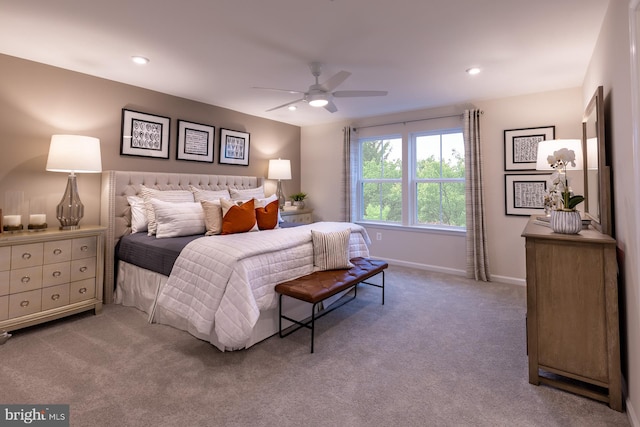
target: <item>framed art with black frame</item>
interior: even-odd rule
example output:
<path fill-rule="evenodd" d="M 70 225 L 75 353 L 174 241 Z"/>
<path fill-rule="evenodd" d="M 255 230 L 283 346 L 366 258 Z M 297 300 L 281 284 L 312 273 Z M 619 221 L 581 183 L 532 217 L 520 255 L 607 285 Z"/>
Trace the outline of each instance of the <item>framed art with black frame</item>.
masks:
<path fill-rule="evenodd" d="M 213 163 L 214 159 L 214 147 L 215 127 L 208 125 L 195 123 L 182 120 L 178 120 L 177 154 L 175 159 L 182 160 L 195 161 Z"/>
<path fill-rule="evenodd" d="M 221 128 L 220 133 L 220 140 L 219 163 L 222 164 L 228 164 L 248 166 L 249 164 L 250 134 L 248 133 Z"/>
<path fill-rule="evenodd" d="M 544 213 L 544 196 L 547 190 L 548 180 L 551 174 L 505 174 L 505 214 L 527 216 Z"/>
<path fill-rule="evenodd" d="M 555 138 L 555 126 L 504 130 L 505 157 L 504 168 L 506 171 L 515 170 L 536 170 L 536 165 L 538 142 L 545 140 L 551 140 Z"/>
<path fill-rule="evenodd" d="M 169 159 L 169 138 L 170 118 L 124 109 L 122 111 L 122 124 L 121 155 L 139 156 L 165 159 Z"/>

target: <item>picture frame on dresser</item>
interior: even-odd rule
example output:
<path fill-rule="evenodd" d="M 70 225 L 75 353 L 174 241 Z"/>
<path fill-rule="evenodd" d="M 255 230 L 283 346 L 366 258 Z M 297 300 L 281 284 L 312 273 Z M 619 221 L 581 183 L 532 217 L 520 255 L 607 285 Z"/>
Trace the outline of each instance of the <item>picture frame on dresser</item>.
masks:
<path fill-rule="evenodd" d="M 515 129 L 504 130 L 504 171 L 510 171 L 519 170 L 523 171 L 528 170 L 532 171 L 536 170 L 537 152 L 537 146 L 540 141 L 555 139 L 555 126 L 546 126 L 542 127 Z"/>
<path fill-rule="evenodd" d="M 123 108 L 122 113 L 121 144 L 120 154 L 130 156 L 150 157 L 154 158 L 169 159 L 169 144 L 170 118 L 131 110 Z"/>
<path fill-rule="evenodd" d="M 246 132 L 237 131 L 221 128 L 220 135 L 219 164 L 226 164 L 246 166 L 249 166 L 250 142 L 250 134 Z"/>
<path fill-rule="evenodd" d="M 177 127 L 177 149 L 176 160 L 182 160 L 203 162 L 214 163 L 214 148 L 215 126 L 191 122 L 183 120 L 178 120 Z"/>
<path fill-rule="evenodd" d="M 544 214 L 544 196 L 548 187 L 548 180 L 551 174 L 505 174 L 505 215 L 514 215 L 527 216 L 539 214 Z"/>

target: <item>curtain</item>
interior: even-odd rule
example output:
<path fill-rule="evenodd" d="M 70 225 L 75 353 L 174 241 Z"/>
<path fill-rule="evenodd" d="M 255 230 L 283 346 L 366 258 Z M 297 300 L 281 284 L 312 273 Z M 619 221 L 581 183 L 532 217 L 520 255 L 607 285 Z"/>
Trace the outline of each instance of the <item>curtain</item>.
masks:
<path fill-rule="evenodd" d="M 342 217 L 344 221 L 350 222 L 354 220 L 355 209 L 354 208 L 355 199 L 354 195 L 356 174 L 357 170 L 357 142 L 355 136 L 355 131 L 349 127 L 343 127 L 343 158 L 344 162 L 343 166 L 342 183 L 344 198 L 342 208 Z"/>
<path fill-rule="evenodd" d="M 480 281 L 490 281 L 489 264 L 487 245 L 487 234 L 485 220 L 485 215 L 481 148 L 480 133 L 480 116 L 482 112 L 478 110 L 465 110 L 463 131 L 465 147 L 465 170 L 466 192 L 466 271 L 467 277 Z"/>

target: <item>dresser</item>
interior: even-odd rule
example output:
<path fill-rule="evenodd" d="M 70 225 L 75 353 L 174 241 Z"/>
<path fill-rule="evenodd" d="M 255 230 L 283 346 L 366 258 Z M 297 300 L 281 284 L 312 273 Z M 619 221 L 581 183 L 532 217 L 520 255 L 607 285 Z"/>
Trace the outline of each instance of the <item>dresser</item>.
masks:
<path fill-rule="evenodd" d="M 4 233 L 0 234 L 0 330 L 14 330 L 88 310 L 94 310 L 96 314 L 102 310 L 104 266 L 104 235 L 105 227 L 95 226 L 84 226 L 77 230 L 64 230 L 52 229 L 36 232 Z"/>
<path fill-rule="evenodd" d="M 577 235 L 556 234 L 548 227 L 538 225 L 532 217 L 521 235 L 525 238 L 526 256 L 527 311 L 527 341 L 529 368 L 529 383 L 537 385 L 541 383 L 605 402 L 613 409 L 622 411 L 616 243 L 614 239 L 593 229 L 583 230 Z"/>
<path fill-rule="evenodd" d="M 313 209 L 297 209 L 295 210 L 284 210 L 280 212 L 282 219 L 286 222 L 296 223 L 303 224 L 311 224 L 313 221 Z"/>

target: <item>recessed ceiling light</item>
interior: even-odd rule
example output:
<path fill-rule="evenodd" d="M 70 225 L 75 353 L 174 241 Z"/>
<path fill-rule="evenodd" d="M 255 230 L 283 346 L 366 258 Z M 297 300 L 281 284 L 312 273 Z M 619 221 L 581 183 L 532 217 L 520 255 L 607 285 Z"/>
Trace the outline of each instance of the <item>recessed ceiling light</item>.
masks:
<path fill-rule="evenodd" d="M 480 73 L 481 71 L 481 69 L 477 67 L 473 67 L 466 70 L 466 72 L 470 75 L 475 75 Z"/>
<path fill-rule="evenodd" d="M 133 62 L 140 65 L 144 65 L 150 62 L 148 58 L 140 56 L 132 56 L 131 58 Z"/>
<path fill-rule="evenodd" d="M 292 111 L 296 111 L 297 109 L 298 108 L 294 105 L 292 105 L 288 107 L 288 110 Z"/>

